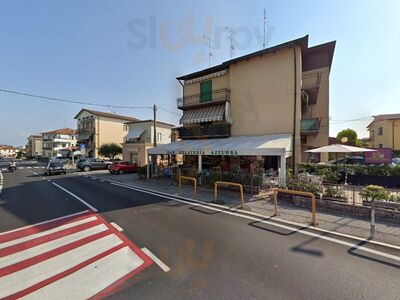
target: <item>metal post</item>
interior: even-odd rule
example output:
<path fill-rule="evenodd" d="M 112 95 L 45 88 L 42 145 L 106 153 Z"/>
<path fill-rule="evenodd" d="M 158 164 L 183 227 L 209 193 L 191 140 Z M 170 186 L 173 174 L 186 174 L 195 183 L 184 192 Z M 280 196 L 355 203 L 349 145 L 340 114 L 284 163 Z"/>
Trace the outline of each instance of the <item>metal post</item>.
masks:
<path fill-rule="evenodd" d="M 214 185 L 214 201 L 216 204 L 217 200 L 217 182 L 215 182 Z"/>
<path fill-rule="evenodd" d="M 373 239 L 375 236 L 375 201 L 372 201 L 371 206 L 371 216 L 370 233 L 370 239 Z"/>
<path fill-rule="evenodd" d="M 276 190 L 274 190 L 274 209 L 275 213 L 274 216 L 278 216 L 278 191 Z"/>
<path fill-rule="evenodd" d="M 314 195 L 312 197 L 312 225 L 315 226 L 316 226 L 316 199 Z"/>
<path fill-rule="evenodd" d="M 157 145 L 157 141 L 156 132 L 157 134 L 156 127 L 156 114 L 157 108 L 155 104 L 153 106 L 153 131 L 154 139 L 153 144 L 155 148 Z"/>

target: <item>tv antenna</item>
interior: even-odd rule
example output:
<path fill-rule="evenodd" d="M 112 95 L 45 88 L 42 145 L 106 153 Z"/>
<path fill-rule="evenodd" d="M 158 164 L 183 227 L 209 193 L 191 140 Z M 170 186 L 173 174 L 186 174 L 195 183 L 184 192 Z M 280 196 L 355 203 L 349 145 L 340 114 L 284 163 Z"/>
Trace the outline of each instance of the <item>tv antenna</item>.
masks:
<path fill-rule="evenodd" d="M 212 43 L 214 43 L 214 41 L 212 39 L 205 35 L 203 35 L 203 39 L 204 37 L 207 41 L 206 45 L 208 46 L 208 52 L 209 64 L 209 68 L 211 65 L 211 58 L 213 55 L 211 50 L 212 48 Z"/>
<path fill-rule="evenodd" d="M 237 33 L 234 30 L 226 26 L 225 28 L 229 33 L 228 38 L 230 42 L 230 58 L 232 59 L 234 55 L 235 46 L 233 45 L 235 44 L 234 35 Z"/>
<path fill-rule="evenodd" d="M 263 18 L 263 49 L 265 49 L 266 45 L 266 9 L 264 9 Z"/>

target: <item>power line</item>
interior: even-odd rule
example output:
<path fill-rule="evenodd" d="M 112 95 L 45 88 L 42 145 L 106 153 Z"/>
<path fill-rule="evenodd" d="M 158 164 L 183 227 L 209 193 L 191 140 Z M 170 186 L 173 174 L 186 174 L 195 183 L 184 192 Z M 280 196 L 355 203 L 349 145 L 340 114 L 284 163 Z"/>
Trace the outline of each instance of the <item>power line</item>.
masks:
<path fill-rule="evenodd" d="M 181 115 L 177 113 L 172 111 L 159 106 L 156 107 L 162 110 L 178 116 L 179 116 Z"/>
<path fill-rule="evenodd" d="M 38 95 L 27 93 L 10 90 L 2 89 L 0 89 L 0 92 L 8 93 L 13 94 L 35 98 L 49 101 L 60 102 L 74 104 L 103 107 L 111 108 L 128 109 L 151 109 L 154 107 L 150 106 L 124 106 L 105 104 L 100 104 L 91 102 L 87 102 L 74 100 L 58 98 L 51 97 Z"/>

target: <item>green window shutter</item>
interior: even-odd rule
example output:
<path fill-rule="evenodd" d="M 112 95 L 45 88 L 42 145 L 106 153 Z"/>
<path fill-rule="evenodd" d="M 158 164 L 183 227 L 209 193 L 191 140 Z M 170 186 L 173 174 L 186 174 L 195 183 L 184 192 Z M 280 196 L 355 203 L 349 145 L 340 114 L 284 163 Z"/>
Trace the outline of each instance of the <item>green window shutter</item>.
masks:
<path fill-rule="evenodd" d="M 205 102 L 213 100 L 212 99 L 212 81 L 210 80 L 208 81 L 202 82 L 200 85 L 200 98 L 201 102 Z"/>

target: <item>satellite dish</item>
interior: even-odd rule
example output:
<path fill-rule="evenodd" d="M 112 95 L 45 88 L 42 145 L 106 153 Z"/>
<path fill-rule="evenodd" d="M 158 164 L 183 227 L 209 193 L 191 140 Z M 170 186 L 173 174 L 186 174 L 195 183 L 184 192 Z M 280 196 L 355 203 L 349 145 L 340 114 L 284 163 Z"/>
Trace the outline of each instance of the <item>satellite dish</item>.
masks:
<path fill-rule="evenodd" d="M 348 142 L 348 138 L 346 137 L 342 137 L 341 140 L 342 143 L 347 143 Z"/>

